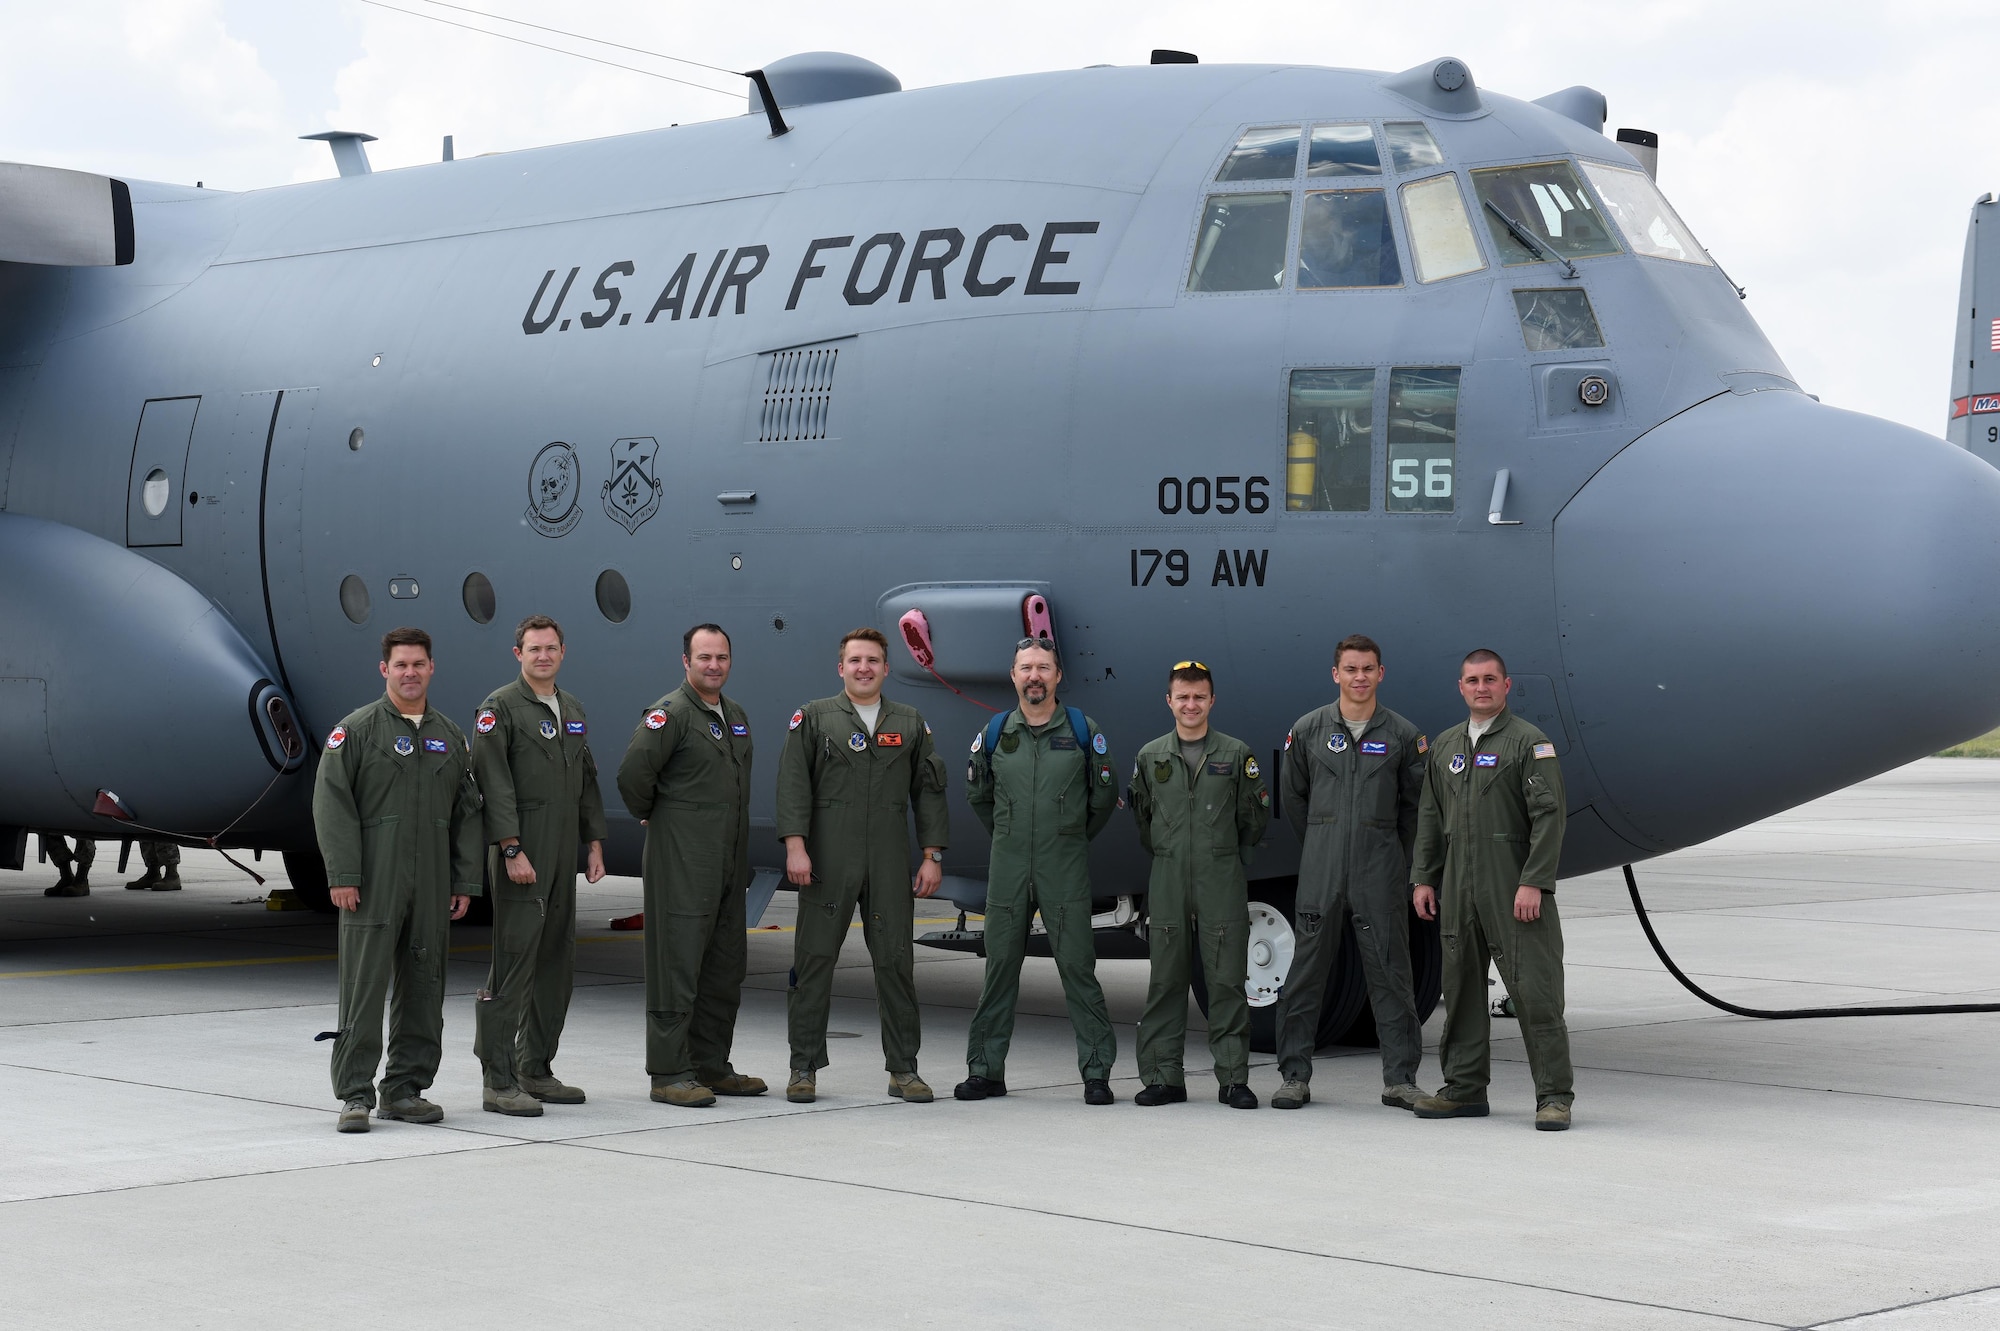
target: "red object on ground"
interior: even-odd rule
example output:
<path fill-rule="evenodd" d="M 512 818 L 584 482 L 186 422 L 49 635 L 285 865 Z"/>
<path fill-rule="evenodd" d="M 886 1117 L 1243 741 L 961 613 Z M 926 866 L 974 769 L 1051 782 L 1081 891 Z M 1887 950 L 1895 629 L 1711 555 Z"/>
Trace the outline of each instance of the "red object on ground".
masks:
<path fill-rule="evenodd" d="M 615 917 L 610 922 L 610 928 L 615 931 L 642 931 L 644 926 L 644 913 L 640 912 L 624 917 Z"/>

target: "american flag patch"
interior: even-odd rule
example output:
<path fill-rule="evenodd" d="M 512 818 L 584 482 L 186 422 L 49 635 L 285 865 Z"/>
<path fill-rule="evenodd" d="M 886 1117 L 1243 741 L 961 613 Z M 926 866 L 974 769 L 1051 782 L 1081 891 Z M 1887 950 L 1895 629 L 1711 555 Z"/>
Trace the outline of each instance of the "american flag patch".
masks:
<path fill-rule="evenodd" d="M 1552 743 L 1539 743 L 1533 746 L 1533 754 L 1536 759 L 1552 759 L 1557 755 Z"/>

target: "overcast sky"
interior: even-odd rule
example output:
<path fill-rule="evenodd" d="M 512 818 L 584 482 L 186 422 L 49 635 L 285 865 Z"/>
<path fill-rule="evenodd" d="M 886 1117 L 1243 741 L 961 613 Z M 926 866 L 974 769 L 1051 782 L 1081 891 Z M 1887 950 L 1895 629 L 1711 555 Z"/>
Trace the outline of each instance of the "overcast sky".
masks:
<path fill-rule="evenodd" d="M 632 0 L 467 0 L 468 6 L 729 68 L 746 69 L 801 50 L 843 49 L 885 64 L 907 88 L 1096 63 L 1143 63 L 1156 45 L 1194 51 L 1207 63 L 1285 61 L 1395 71 L 1447 53 L 1465 59 L 1482 87 L 1524 98 L 1584 83 L 1608 96 L 1612 123 L 1662 134 L 1661 184 L 1689 224 L 1749 295 L 1749 307 L 1808 392 L 1941 435 L 1947 406 L 1955 298 L 1970 201 L 2000 184 L 2000 82 L 1989 74 L 2000 39 L 2000 2 L 1963 0 L 1804 4 L 1733 0 L 1663 0 L 1606 4 L 1232 0 L 1229 4 L 1013 0 L 1003 5 L 636 2 Z M 377 168 L 435 160 L 447 132 L 465 156 L 742 113 L 740 79 L 509 27 L 509 31 L 712 85 L 718 94 L 523 46 L 352 0 L 0 0 L 0 158 L 241 190 L 334 174 L 328 149 L 295 136 L 334 127 L 369 132 Z M 477 26 L 508 26 L 418 0 L 384 1 Z"/>

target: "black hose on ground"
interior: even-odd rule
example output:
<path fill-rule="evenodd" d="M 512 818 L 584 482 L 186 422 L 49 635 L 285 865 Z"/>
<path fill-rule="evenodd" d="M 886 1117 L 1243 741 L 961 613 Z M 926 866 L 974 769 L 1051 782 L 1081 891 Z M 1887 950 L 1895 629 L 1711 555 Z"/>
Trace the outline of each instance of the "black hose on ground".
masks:
<path fill-rule="evenodd" d="M 2000 1012 L 2000 1003 L 1861 1006 L 1829 1008 L 1767 1009 L 1745 1007 L 1716 997 L 1695 984 L 1667 953 L 1653 927 L 1639 892 L 1632 866 L 1623 865 L 1623 874 L 1637 917 L 1650 944 L 1665 967 L 1683 987 L 1698 998 L 1716 1008 L 1741 1016 L 1774 1020 L 1818 1018 Z"/>

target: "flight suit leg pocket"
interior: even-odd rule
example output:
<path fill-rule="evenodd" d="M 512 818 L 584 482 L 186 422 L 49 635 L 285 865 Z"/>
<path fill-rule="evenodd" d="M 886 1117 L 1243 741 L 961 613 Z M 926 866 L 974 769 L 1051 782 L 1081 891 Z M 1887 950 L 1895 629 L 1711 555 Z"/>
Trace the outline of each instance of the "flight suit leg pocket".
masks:
<path fill-rule="evenodd" d="M 1204 969 L 1212 984 L 1241 990 L 1247 978 L 1248 913 L 1243 921 L 1201 922 L 1198 927 Z"/>
<path fill-rule="evenodd" d="M 841 895 L 818 885 L 811 885 L 799 891 L 796 946 L 800 955 L 827 958 L 837 957 L 844 944 L 847 931 L 848 913 Z"/>

